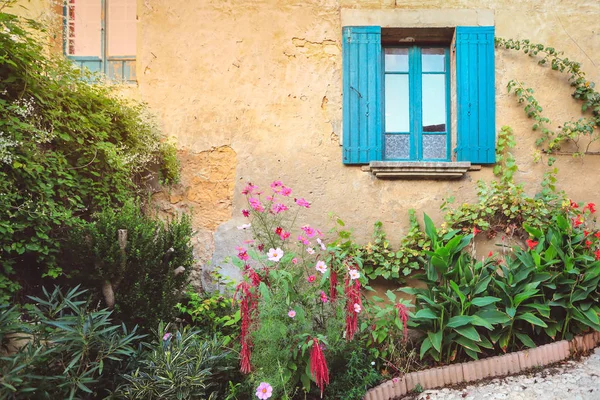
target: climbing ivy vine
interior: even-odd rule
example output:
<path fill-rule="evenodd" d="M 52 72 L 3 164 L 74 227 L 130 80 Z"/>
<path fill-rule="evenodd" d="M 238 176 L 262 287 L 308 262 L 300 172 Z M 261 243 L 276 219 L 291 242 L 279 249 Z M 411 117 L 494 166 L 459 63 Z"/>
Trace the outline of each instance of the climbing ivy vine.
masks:
<path fill-rule="evenodd" d="M 579 62 L 571 60 L 565 57 L 563 52 L 551 47 L 533 43 L 528 40 L 519 40 L 496 38 L 496 47 L 519 51 L 536 58 L 539 65 L 549 65 L 552 69 L 569 75 L 568 81 L 574 89 L 572 97 L 581 102 L 581 110 L 587 115 L 575 121 L 566 121 L 556 128 L 552 128 L 552 121 L 543 114 L 543 108 L 539 102 L 534 96 L 534 89 L 517 80 L 512 80 L 507 84 L 508 93 L 512 92 L 517 96 L 519 103 L 524 104 L 524 110 L 529 118 L 534 120 L 532 130 L 541 132 L 541 136 L 537 139 L 536 144 L 541 147 L 543 152 L 549 154 L 556 154 L 560 152 L 562 144 L 567 143 L 573 144 L 575 150 L 571 153 L 575 156 L 582 156 L 586 154 L 600 154 L 599 152 L 590 152 L 590 146 L 600 139 L 600 93 L 596 91 L 594 82 L 589 81 Z M 550 165 L 556 160 L 551 156 L 548 161 Z"/>

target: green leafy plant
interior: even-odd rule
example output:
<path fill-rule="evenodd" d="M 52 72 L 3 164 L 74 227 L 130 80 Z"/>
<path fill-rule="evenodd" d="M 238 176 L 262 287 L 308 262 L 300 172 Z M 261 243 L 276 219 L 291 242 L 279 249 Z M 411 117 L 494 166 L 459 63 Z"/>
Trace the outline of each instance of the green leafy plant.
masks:
<path fill-rule="evenodd" d="M 376 222 L 374 228 L 373 241 L 362 248 L 360 252 L 362 256 L 365 274 L 371 279 L 379 277 L 396 280 L 400 283 L 404 283 L 404 278 L 412 273 L 416 270 L 420 269 L 422 265 L 422 257 L 425 251 L 429 249 L 430 243 L 426 235 L 421 230 L 413 209 L 409 211 L 410 227 L 408 233 L 403 238 L 398 249 L 394 250 L 388 240 L 380 222 Z"/>
<path fill-rule="evenodd" d="M 117 317 L 124 321 L 137 324 L 147 330 L 156 325 L 162 320 L 173 320 L 175 313 L 175 307 L 187 282 L 190 270 L 194 261 L 191 241 L 192 232 L 190 216 L 185 215 L 164 223 L 142 213 L 138 204 L 134 202 L 128 202 L 119 210 L 108 208 L 94 216 L 94 220 L 71 231 L 68 249 L 64 258 L 70 262 L 65 268 L 73 278 L 102 293 L 105 304 L 110 307 L 114 306 Z"/>
<path fill-rule="evenodd" d="M 36 398 L 78 398 L 89 399 L 101 397 L 117 385 L 119 374 L 127 368 L 127 363 L 136 353 L 134 345 L 143 337 L 136 333 L 136 328 L 129 332 L 124 325 L 114 325 L 111 320 L 111 312 L 107 310 L 89 310 L 87 301 L 81 298 L 86 292 L 76 287 L 65 293 L 58 288 L 51 292 L 43 290 L 44 296 L 39 298 L 31 297 L 35 304 L 28 309 L 29 324 L 23 324 L 19 333 L 26 334 L 29 341 L 17 353 L 0 358 L 1 383 L 0 388 L 0 398 L 30 398 L 30 394 L 34 393 Z"/>
<path fill-rule="evenodd" d="M 223 341 L 215 337 L 205 338 L 196 331 L 186 327 L 173 333 L 169 332 L 170 326 L 160 323 L 153 342 L 143 344 L 145 351 L 141 354 L 138 367 L 132 372 L 128 373 L 123 376 L 126 382 L 116 392 L 118 397 L 128 399 L 218 399 L 224 393 L 228 376 L 230 372 L 234 367 L 235 360 L 230 351 L 225 348 Z"/>
<path fill-rule="evenodd" d="M 56 278 L 62 275 L 60 252 L 67 233 L 87 220 L 94 213 L 106 207 L 118 207 L 129 199 L 148 193 L 148 171 L 158 169 L 164 173 L 163 181 L 174 182 L 178 181 L 178 169 L 172 145 L 163 141 L 157 125 L 144 106 L 120 98 L 112 87 L 88 84 L 70 61 L 61 56 L 54 56 L 44 48 L 45 33 L 38 23 L 0 11 L 0 149 L 0 292 L 0 300 L 5 300 L 25 284 L 28 293 L 38 293 L 44 277 Z"/>
<path fill-rule="evenodd" d="M 347 355 L 340 359 L 339 365 L 332 361 L 332 376 L 336 377 L 328 387 L 325 393 L 325 399 L 340 400 L 359 400 L 363 398 L 367 390 L 380 382 L 383 378 L 371 363 L 367 353 L 364 349 L 357 348 L 353 350 Z"/>

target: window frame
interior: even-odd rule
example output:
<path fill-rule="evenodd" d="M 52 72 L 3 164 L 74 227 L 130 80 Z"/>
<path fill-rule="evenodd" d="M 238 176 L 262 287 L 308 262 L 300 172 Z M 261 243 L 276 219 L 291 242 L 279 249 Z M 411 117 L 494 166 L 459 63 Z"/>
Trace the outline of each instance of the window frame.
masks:
<path fill-rule="evenodd" d="M 451 96 L 451 75 L 450 44 L 414 44 L 402 46 L 394 45 L 386 45 L 382 44 L 381 93 L 382 105 L 381 109 L 382 117 L 382 146 L 381 161 L 428 162 L 447 162 L 452 161 Z M 386 132 L 386 107 L 385 103 L 386 75 L 408 75 L 409 91 L 409 132 Z M 422 91 L 423 74 L 440 75 L 445 75 L 445 96 L 446 116 L 445 123 L 447 129 L 443 132 L 423 132 L 422 115 L 423 102 Z M 427 159 L 423 157 L 423 134 L 430 135 L 446 135 L 446 158 Z M 409 158 L 386 158 L 386 135 L 409 135 Z M 386 72 L 385 63 L 385 49 L 402 49 L 408 49 L 408 72 Z M 422 49 L 438 49 L 443 48 L 445 57 L 444 72 L 422 72 Z"/>
<path fill-rule="evenodd" d="M 108 0 L 99 0 L 101 4 L 101 11 L 100 20 L 101 24 L 100 45 L 100 57 L 96 56 L 70 55 L 68 50 L 70 37 L 69 35 L 70 29 L 69 25 L 70 19 L 69 7 L 76 7 L 78 4 L 71 4 L 69 0 L 65 0 L 63 7 L 63 54 L 75 63 L 81 68 L 87 68 L 92 72 L 100 72 L 110 79 L 125 83 L 133 84 L 137 83 L 135 66 L 136 62 L 136 55 L 118 56 L 109 56 L 107 45 L 109 33 L 107 27 L 107 20 L 109 13 Z M 130 77 L 130 79 L 125 79 L 125 77 Z M 112 71 L 109 66 L 113 67 Z"/>

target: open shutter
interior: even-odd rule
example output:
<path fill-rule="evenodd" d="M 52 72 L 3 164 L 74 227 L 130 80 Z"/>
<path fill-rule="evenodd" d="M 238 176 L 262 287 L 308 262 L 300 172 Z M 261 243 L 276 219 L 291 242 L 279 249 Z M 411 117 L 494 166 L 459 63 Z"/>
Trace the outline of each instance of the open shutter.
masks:
<path fill-rule="evenodd" d="M 456 36 L 457 104 L 458 108 L 457 161 L 468 161 L 478 164 L 487 164 L 495 162 L 495 79 L 494 56 L 494 27 L 456 27 Z"/>
<path fill-rule="evenodd" d="M 382 160 L 382 141 L 381 72 L 381 28 L 377 26 L 364 26 L 362 27 L 344 27 L 342 47 L 343 57 L 343 160 L 344 164 L 366 164 L 373 160 Z"/>

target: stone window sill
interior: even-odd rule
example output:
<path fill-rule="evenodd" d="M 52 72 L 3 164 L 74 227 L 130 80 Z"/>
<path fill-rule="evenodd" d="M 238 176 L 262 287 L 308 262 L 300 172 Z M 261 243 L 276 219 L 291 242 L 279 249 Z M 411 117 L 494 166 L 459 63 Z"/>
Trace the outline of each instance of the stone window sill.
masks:
<path fill-rule="evenodd" d="M 433 179 L 437 180 L 444 179 L 460 179 L 470 170 L 478 170 L 481 166 L 474 166 L 469 162 L 414 162 L 392 161 L 373 161 L 367 166 L 363 167 L 363 171 L 370 172 L 379 179 Z"/>

